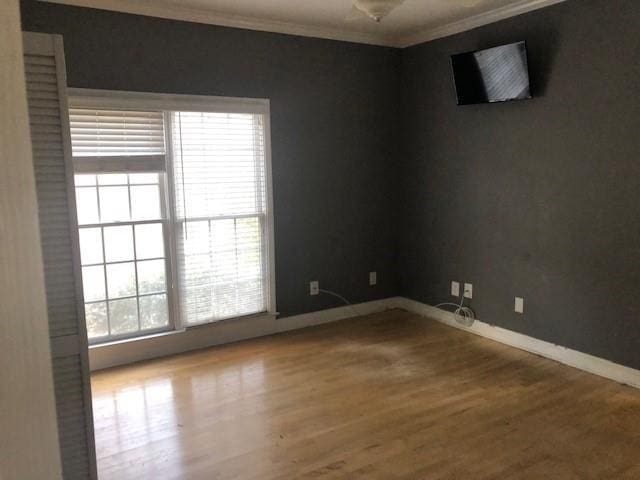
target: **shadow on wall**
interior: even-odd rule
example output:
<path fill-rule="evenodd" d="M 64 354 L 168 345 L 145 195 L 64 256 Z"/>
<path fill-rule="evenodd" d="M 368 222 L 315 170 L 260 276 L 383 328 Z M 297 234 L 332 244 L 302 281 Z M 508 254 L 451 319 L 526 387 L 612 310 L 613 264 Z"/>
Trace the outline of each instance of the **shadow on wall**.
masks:
<path fill-rule="evenodd" d="M 534 40 L 528 44 L 529 52 L 529 67 L 531 79 L 531 87 L 533 98 L 543 96 L 546 92 L 560 44 L 560 34 L 557 28 L 550 28 L 546 31 L 540 29 L 536 34 Z"/>

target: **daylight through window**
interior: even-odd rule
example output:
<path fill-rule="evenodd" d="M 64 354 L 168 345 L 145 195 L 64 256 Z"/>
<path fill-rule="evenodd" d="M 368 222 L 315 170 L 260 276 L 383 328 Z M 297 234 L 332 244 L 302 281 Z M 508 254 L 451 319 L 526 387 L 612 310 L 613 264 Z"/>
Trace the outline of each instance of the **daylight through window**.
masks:
<path fill-rule="evenodd" d="M 114 340 L 267 311 L 270 305 L 267 197 L 264 113 L 211 112 L 104 108 L 79 108 L 73 107 L 70 114 L 84 298 L 88 336 L 92 343 Z"/>

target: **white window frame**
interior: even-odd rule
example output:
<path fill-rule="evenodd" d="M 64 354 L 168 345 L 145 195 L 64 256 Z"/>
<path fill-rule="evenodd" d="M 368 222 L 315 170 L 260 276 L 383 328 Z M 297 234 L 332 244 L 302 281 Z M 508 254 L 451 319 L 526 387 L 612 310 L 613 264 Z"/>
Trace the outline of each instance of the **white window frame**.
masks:
<path fill-rule="evenodd" d="M 162 228 L 164 245 L 165 276 L 168 314 L 168 325 L 151 329 L 139 330 L 134 333 L 112 334 L 87 340 L 90 345 L 115 342 L 128 339 L 147 336 L 169 331 L 175 329 L 175 317 L 173 313 L 174 308 L 173 279 L 174 274 L 171 268 L 172 254 L 169 238 L 171 237 L 171 226 L 168 213 L 169 206 L 166 191 L 166 179 L 168 175 L 163 172 L 154 172 L 159 174 L 159 186 L 161 218 L 149 220 L 132 220 L 78 225 L 78 230 L 100 228 L 102 237 L 102 251 L 103 261 L 94 265 L 82 265 L 82 267 L 102 265 L 104 267 L 105 289 L 107 284 L 107 265 L 113 265 L 123 263 L 129 263 L 129 261 L 106 262 L 104 232 L 105 228 L 121 226 L 132 226 L 134 252 L 136 248 L 135 238 L 136 226 L 140 225 L 161 224 Z M 141 294 L 137 291 L 138 287 L 137 279 L 138 275 L 137 264 L 135 268 L 136 276 L 136 294 L 129 297 L 118 298 L 114 300 L 133 298 L 139 299 L 154 294 Z M 87 171 L 88 174 L 132 172 L 125 170 L 112 170 L 104 168 L 98 171 Z M 137 253 L 132 263 L 136 264 L 140 261 L 159 260 L 159 258 L 138 260 Z M 84 300 L 84 306 L 96 302 Z M 75 171 L 74 174 L 83 174 L 84 172 Z M 87 188 L 82 185 L 74 188 Z M 100 204 L 98 199 L 98 207 L 100 210 Z M 108 303 L 110 299 L 103 300 Z M 109 317 L 109 329 L 111 328 Z"/>
<path fill-rule="evenodd" d="M 277 316 L 276 299 L 273 195 L 270 117 L 270 101 L 266 99 L 239 98 L 193 95 L 151 93 L 68 88 L 69 108 L 83 108 L 137 110 L 153 110 L 165 112 L 165 126 L 169 125 L 166 116 L 172 111 L 259 114 L 263 115 L 264 123 L 265 182 L 266 192 L 265 232 L 264 236 L 266 257 L 264 261 L 266 271 L 266 311 L 235 318 L 243 318 L 267 314 Z M 204 324 L 189 326 L 182 321 L 178 289 L 178 264 L 175 235 L 172 228 L 175 224 L 175 194 L 174 181 L 172 173 L 173 161 L 171 149 L 168 141 L 165 155 L 150 155 L 135 159 L 128 157 L 74 157 L 74 173 L 96 173 L 109 171 L 130 172 L 156 170 L 164 170 L 168 192 L 165 196 L 168 203 L 166 221 L 169 225 L 169 235 L 165 234 L 166 247 L 169 253 L 168 257 L 170 274 L 166 279 L 171 284 L 167 286 L 170 297 L 169 302 L 170 330 L 183 331 L 187 329 L 199 328 L 205 325 L 234 319 L 213 320 Z M 133 340 L 149 337 L 146 333 L 128 339 Z M 171 132 L 165 129 L 165 139 L 170 138 Z"/>

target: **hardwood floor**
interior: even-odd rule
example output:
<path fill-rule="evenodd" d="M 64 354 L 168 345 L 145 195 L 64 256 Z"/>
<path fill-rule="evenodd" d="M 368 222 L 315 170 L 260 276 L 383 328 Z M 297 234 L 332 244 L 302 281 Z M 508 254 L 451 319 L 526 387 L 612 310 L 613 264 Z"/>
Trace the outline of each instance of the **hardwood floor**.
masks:
<path fill-rule="evenodd" d="M 400 309 L 309 329 L 200 351 L 98 373 L 92 377 L 97 448 L 100 480 L 159 479 L 466 479 L 640 479 L 640 391 L 562 365 L 401 311 Z"/>

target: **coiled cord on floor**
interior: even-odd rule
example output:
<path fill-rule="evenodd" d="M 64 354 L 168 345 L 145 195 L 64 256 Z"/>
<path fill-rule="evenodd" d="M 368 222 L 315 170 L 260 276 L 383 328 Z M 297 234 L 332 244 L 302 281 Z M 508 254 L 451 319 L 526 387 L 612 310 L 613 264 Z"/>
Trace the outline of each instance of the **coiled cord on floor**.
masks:
<path fill-rule="evenodd" d="M 475 321 L 475 314 L 471 308 L 464 306 L 464 295 L 463 293 L 460 304 L 445 302 L 447 303 L 440 303 L 434 307 L 438 308 L 446 306 L 452 306 L 457 308 L 453 313 L 456 321 L 462 325 L 468 327 L 472 326 Z"/>

